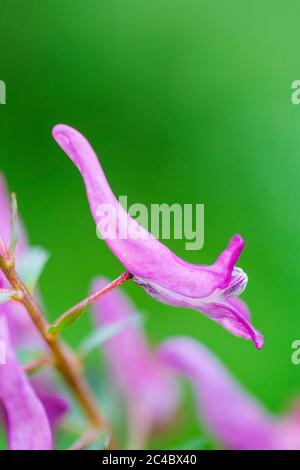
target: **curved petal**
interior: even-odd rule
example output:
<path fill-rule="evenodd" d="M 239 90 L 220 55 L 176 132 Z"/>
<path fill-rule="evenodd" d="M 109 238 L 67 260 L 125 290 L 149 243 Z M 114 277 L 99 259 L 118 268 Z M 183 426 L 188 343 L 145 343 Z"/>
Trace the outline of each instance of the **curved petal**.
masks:
<path fill-rule="evenodd" d="M 173 380 L 170 375 L 155 357 L 148 344 L 143 332 L 138 326 L 134 325 L 127 328 L 104 344 L 103 348 L 107 362 L 110 375 L 122 396 L 127 402 L 128 407 L 129 419 L 133 425 L 131 431 L 137 436 L 142 433 L 145 425 L 150 428 L 163 423 L 169 419 L 176 409 L 178 398 L 178 391 Z M 135 311 L 129 300 L 118 290 L 109 293 L 102 297 L 95 303 L 94 310 L 95 321 L 98 326 L 112 325 L 133 316 Z M 94 291 L 99 290 L 110 282 L 101 278 L 94 285 Z"/>
<path fill-rule="evenodd" d="M 159 350 L 159 357 L 164 363 L 178 373 L 188 378 L 193 384 L 200 414 L 211 433 L 227 448 L 240 450 L 271 449 L 277 448 L 277 422 L 265 409 L 262 405 L 249 394 L 237 383 L 219 360 L 201 344 L 189 338 L 180 337 L 167 340 L 161 346 Z"/>
<path fill-rule="evenodd" d="M 6 347 L 6 360 L 5 364 L 0 365 L 0 401 L 4 409 L 5 418 L 7 426 L 8 440 L 9 448 L 15 450 L 49 450 L 52 446 L 52 440 L 49 422 L 44 409 L 40 401 L 37 397 L 26 375 L 23 371 L 19 364 L 11 346 L 6 318 L 3 314 L 0 314 L 0 339 Z"/>
<path fill-rule="evenodd" d="M 248 307 L 245 302 L 238 298 L 232 297 L 231 297 L 227 299 L 227 303 L 237 310 L 244 318 L 250 322 L 251 320 L 251 315 L 249 310 Z"/>
<path fill-rule="evenodd" d="M 231 333 L 236 336 L 252 340 L 257 349 L 261 349 L 264 343 L 264 339 L 261 333 L 258 332 L 251 324 L 249 320 L 245 315 L 244 304 L 239 312 L 240 303 L 235 301 L 241 299 L 230 299 L 230 302 L 220 304 L 218 303 L 204 304 L 198 308 L 213 320 L 221 325 Z"/>
<path fill-rule="evenodd" d="M 191 308 L 195 309 L 204 314 L 225 328 L 232 334 L 252 341 L 257 349 L 261 349 L 264 343 L 263 336 L 252 326 L 250 316 L 249 310 L 242 300 L 234 297 L 224 297 L 224 291 L 216 292 L 213 296 L 202 299 L 191 299 L 168 290 L 164 289 L 161 285 L 152 283 L 148 281 L 146 282 L 137 278 L 135 282 L 142 285 L 151 296 L 158 300 L 167 304 L 179 307 Z"/>

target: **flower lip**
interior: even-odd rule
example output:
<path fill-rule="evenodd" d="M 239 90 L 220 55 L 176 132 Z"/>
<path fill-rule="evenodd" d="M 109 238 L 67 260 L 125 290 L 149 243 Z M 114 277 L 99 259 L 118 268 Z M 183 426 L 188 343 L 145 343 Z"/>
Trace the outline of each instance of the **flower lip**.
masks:
<path fill-rule="evenodd" d="M 246 273 L 240 268 L 236 267 L 234 267 L 232 275 L 229 283 L 223 292 L 223 298 L 232 297 L 237 297 L 244 292 L 248 282 L 248 277 Z"/>

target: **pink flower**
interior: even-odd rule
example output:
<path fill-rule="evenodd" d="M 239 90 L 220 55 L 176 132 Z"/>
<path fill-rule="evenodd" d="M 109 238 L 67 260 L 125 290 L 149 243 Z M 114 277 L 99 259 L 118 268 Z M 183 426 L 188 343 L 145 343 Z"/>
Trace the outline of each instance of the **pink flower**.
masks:
<path fill-rule="evenodd" d="M 95 220 L 98 230 L 112 251 L 125 267 L 133 276 L 136 283 L 144 287 L 151 296 L 160 301 L 174 306 L 192 308 L 202 312 L 235 335 L 252 340 L 257 348 L 261 348 L 263 344 L 263 336 L 255 330 L 250 321 L 249 315 L 242 303 L 236 299 L 246 287 L 247 277 L 243 271 L 235 266 L 245 243 L 239 235 L 234 236 L 225 250 L 211 266 L 203 265 L 193 265 L 181 259 L 150 234 L 125 212 L 114 195 L 107 181 L 94 151 L 86 139 L 77 131 L 67 125 L 56 125 L 53 130 L 53 137 L 78 168 L 83 177 L 92 214 Z M 106 212 L 111 213 L 110 209 L 114 209 L 114 216 L 108 217 Z"/>
<path fill-rule="evenodd" d="M 13 450 L 48 450 L 52 448 L 52 441 L 50 425 L 44 408 L 34 391 L 26 375 L 19 364 L 11 344 L 6 317 L 1 310 L 0 315 L 0 339 L 5 345 L 6 352 L 5 356 L 6 362 L 0 365 L 0 402 L 4 411 L 4 418 L 7 426 L 8 442 L 9 448 Z"/>
<path fill-rule="evenodd" d="M 178 390 L 171 375 L 157 358 L 149 346 L 142 330 L 136 323 L 128 324 L 127 327 L 121 332 L 106 342 L 103 347 L 106 359 L 108 372 L 111 380 L 119 392 L 126 405 L 129 424 L 130 448 L 141 448 L 153 430 L 168 422 L 175 412 L 178 401 Z M 135 309 L 126 296 L 119 291 L 115 290 L 100 298 L 94 305 L 94 315 L 97 326 L 102 327 L 115 325 L 134 318 Z M 95 283 L 93 290 L 97 290 L 107 285 L 108 281 L 102 278 Z"/>
<path fill-rule="evenodd" d="M 161 346 L 158 353 L 160 359 L 172 370 L 184 376 L 192 382 L 194 389 L 200 416 L 209 430 L 225 448 L 239 450 L 257 450 L 300 449 L 300 417 L 299 406 L 289 414 L 279 418 L 271 415 L 262 404 L 247 392 L 231 375 L 220 361 L 204 346 L 192 339 L 183 337 L 167 339 Z"/>

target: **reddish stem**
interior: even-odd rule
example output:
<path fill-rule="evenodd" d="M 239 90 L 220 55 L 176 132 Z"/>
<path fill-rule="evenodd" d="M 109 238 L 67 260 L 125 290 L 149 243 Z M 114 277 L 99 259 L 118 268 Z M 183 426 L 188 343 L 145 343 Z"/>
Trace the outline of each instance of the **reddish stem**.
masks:
<path fill-rule="evenodd" d="M 63 314 L 54 322 L 53 326 L 57 325 L 67 317 L 77 312 L 84 311 L 88 306 L 92 304 L 101 297 L 121 285 L 125 282 L 134 276 L 128 272 L 125 272 L 109 284 L 104 288 L 86 298 L 71 308 Z"/>
<path fill-rule="evenodd" d="M 52 362 L 49 357 L 42 356 L 36 359 L 31 362 L 24 364 L 23 367 L 22 367 L 25 372 L 29 373 L 33 373 L 47 365 L 51 365 Z"/>

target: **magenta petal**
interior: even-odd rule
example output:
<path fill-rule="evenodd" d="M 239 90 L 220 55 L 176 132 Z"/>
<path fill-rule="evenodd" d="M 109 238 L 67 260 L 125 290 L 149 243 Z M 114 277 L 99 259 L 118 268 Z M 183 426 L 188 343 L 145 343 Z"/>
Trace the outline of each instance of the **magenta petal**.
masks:
<path fill-rule="evenodd" d="M 255 330 L 249 321 L 245 316 L 245 310 L 240 311 L 236 308 L 239 304 L 235 302 L 227 303 L 224 302 L 223 304 L 213 303 L 204 304 L 198 308 L 213 320 L 220 324 L 232 334 L 243 338 L 252 340 L 257 349 L 261 349 L 264 343 L 264 339 L 260 332 Z"/>
<path fill-rule="evenodd" d="M 209 430 L 225 448 L 241 450 L 270 449 L 278 448 L 278 428 L 276 420 L 266 411 L 262 405 L 249 394 L 234 380 L 221 362 L 202 345 L 191 339 L 182 337 L 168 340 L 161 345 L 159 352 L 159 356 L 164 363 L 178 373 L 188 378 L 193 384 L 200 414 Z"/>
<path fill-rule="evenodd" d="M 108 183 L 94 151 L 87 140 L 77 130 L 65 125 L 56 125 L 53 130 L 53 137 L 81 172 L 85 184 L 91 211 L 98 229 L 110 248 L 126 268 L 134 277 L 135 282 L 144 287 L 149 294 L 159 301 L 176 306 L 192 308 L 206 313 L 205 306 L 213 301 L 220 304 L 228 297 L 237 297 L 246 287 L 247 277 L 243 271 L 235 267 L 237 261 L 244 246 L 244 240 L 238 235 L 233 236 L 228 246 L 221 254 L 213 265 L 193 265 L 179 258 L 164 245 L 156 239 L 127 214 L 115 197 Z M 235 330 L 235 334 L 251 339 L 254 335 L 246 334 L 239 324 L 228 330 Z M 108 216 L 104 208 L 109 206 L 113 213 Z M 109 231 L 104 230 L 108 223 Z"/>
<path fill-rule="evenodd" d="M 49 393 L 45 391 L 39 391 L 35 389 L 36 393 L 44 408 L 50 424 L 52 428 L 56 427 L 67 413 L 69 410 L 69 404 L 66 400 L 61 394 L 55 393 Z"/>
<path fill-rule="evenodd" d="M 8 440 L 9 448 L 15 450 L 48 450 L 52 448 L 52 440 L 49 422 L 44 409 L 40 401 L 37 397 L 26 375 L 23 371 L 19 364 L 11 346 L 6 318 L 3 314 L 0 314 L 0 339 L 6 346 L 6 363 L 0 366 L 0 401 L 3 407 L 7 426 Z"/>
<path fill-rule="evenodd" d="M 152 428 L 169 420 L 176 408 L 178 400 L 178 391 L 176 385 L 168 372 L 152 352 L 140 327 L 129 325 L 126 329 L 105 343 L 103 347 L 111 380 L 116 386 L 123 398 L 127 402 L 129 418 L 132 427 L 131 431 L 137 436 L 145 432 L 144 426 Z M 109 293 L 99 299 L 94 306 L 94 314 L 97 325 L 105 327 L 125 320 L 134 315 L 135 310 L 127 298 L 118 290 Z M 102 279 L 94 284 L 94 291 L 103 288 L 109 281 Z"/>
<path fill-rule="evenodd" d="M 249 310 L 248 307 L 245 302 L 238 298 L 233 297 L 229 297 L 227 300 L 227 303 L 232 307 L 237 310 L 244 319 L 249 321 L 250 323 L 251 319 L 251 315 Z"/>

